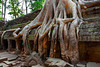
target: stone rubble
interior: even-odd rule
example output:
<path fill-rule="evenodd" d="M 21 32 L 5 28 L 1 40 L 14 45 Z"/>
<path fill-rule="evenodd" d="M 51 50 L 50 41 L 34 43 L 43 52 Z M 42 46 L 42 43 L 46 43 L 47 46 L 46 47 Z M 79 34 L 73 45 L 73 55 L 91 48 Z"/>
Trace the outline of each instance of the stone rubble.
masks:
<path fill-rule="evenodd" d="M 75 65 L 73 65 L 63 60 L 56 58 L 47 58 L 47 59 L 44 63 L 43 65 L 42 60 L 40 60 L 40 58 L 36 52 L 33 52 L 32 55 L 17 55 L 11 54 L 7 52 L 0 52 L 0 67 L 30 67 L 28 66 L 33 67 L 100 67 L 100 63 L 88 62 L 83 63 L 85 62 L 82 63 L 82 62 Z M 13 58 L 12 60 L 8 60 L 10 57 L 10 59 Z M 37 60 L 34 60 L 35 57 Z"/>

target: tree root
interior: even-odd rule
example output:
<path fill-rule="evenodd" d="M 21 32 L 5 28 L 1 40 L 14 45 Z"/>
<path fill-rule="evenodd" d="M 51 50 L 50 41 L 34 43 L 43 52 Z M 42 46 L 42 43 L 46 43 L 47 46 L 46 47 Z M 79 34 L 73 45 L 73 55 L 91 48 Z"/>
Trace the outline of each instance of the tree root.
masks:
<path fill-rule="evenodd" d="M 12 32 L 18 30 L 16 29 L 21 29 L 19 28 L 15 29 L 12 29 L 3 31 L 2 35 L 1 36 L 1 46 L 4 50 L 5 49 L 4 46 L 4 41 L 3 43 L 4 37 L 4 36 L 6 33 L 7 32 Z"/>
<path fill-rule="evenodd" d="M 4 46 L 4 41 L 3 43 L 5 33 L 7 32 L 5 31 L 4 30 L 1 36 L 1 48 L 4 49 L 5 49 Z"/>
<path fill-rule="evenodd" d="M 24 48 L 25 52 L 29 53 L 28 52 L 30 51 L 28 45 L 27 38 L 28 32 L 32 29 L 37 27 L 38 28 L 36 34 L 35 33 L 36 38 L 34 39 L 35 47 L 37 44 L 38 50 L 36 51 L 38 51 L 41 57 L 46 58 L 48 52 L 45 50 L 48 50 L 48 41 L 51 41 L 50 53 L 50 57 L 57 57 L 55 56 L 56 54 L 56 49 L 58 42 L 60 43 L 61 55 L 62 59 L 67 61 L 73 63 L 73 64 L 78 62 L 79 61 L 78 48 L 78 42 L 77 42 L 78 40 L 77 35 L 78 37 L 77 32 L 78 34 L 77 30 L 79 23 L 80 25 L 79 18 L 82 20 L 80 5 L 78 8 L 78 11 L 77 9 L 77 5 L 71 0 L 46 0 L 45 4 L 43 8 L 37 17 L 30 23 L 24 27 L 22 31 L 18 33 L 19 29 L 15 30 L 13 34 L 13 35 L 17 40 L 21 35 L 24 43 Z"/>

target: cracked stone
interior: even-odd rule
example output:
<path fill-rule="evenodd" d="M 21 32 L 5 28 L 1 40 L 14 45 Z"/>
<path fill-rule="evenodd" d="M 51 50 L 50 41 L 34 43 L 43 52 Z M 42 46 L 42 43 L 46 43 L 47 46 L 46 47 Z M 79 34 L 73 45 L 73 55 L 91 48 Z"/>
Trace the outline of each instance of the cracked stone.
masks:
<path fill-rule="evenodd" d="M 7 60 L 7 58 L 5 57 L 1 57 L 0 59 L 0 63 Z"/>
<path fill-rule="evenodd" d="M 74 65 L 72 65 L 60 59 L 54 58 L 48 58 L 45 63 L 45 67 L 74 67 Z"/>

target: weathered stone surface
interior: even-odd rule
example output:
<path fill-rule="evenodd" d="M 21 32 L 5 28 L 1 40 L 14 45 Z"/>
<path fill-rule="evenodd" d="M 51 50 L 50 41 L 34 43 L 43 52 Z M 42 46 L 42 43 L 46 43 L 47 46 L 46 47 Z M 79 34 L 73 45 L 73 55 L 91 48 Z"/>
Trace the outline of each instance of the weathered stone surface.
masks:
<path fill-rule="evenodd" d="M 77 67 L 86 67 L 86 65 L 82 64 L 77 64 Z"/>
<path fill-rule="evenodd" d="M 7 60 L 7 58 L 5 57 L 1 57 L 0 59 L 0 63 Z"/>
<path fill-rule="evenodd" d="M 100 67 L 100 63 L 90 62 L 88 62 L 87 65 L 87 67 Z"/>
<path fill-rule="evenodd" d="M 92 7 L 85 9 L 87 10 L 82 9 L 82 11 L 84 23 L 81 24 L 79 34 L 79 41 L 100 41 L 100 5 L 96 6 L 98 5 Z"/>
<path fill-rule="evenodd" d="M 37 65 L 38 64 L 43 65 L 43 61 L 42 63 L 40 56 L 37 54 L 39 53 L 33 52 L 31 55 L 26 57 L 25 59 L 25 63 L 22 65 L 26 66 L 30 66 Z"/>
<path fill-rule="evenodd" d="M 16 60 L 18 57 L 17 55 L 10 55 L 12 56 L 8 57 L 8 61 Z"/>
<path fill-rule="evenodd" d="M 0 65 L 0 67 L 3 67 L 3 65 Z"/>
<path fill-rule="evenodd" d="M 11 64 L 14 66 L 17 64 L 14 62 Z"/>
<path fill-rule="evenodd" d="M 4 61 L 4 63 L 8 65 L 12 65 L 12 63 L 8 61 Z"/>
<path fill-rule="evenodd" d="M 25 62 L 25 58 L 23 57 L 21 57 L 16 60 L 20 61 Z"/>
<path fill-rule="evenodd" d="M 45 67 L 40 65 L 40 64 L 36 65 L 31 67 Z"/>
<path fill-rule="evenodd" d="M 18 58 L 18 56 L 13 54 L 11 54 L 8 52 L 1 52 L 0 55 L 0 57 L 4 57 L 8 58 L 8 61 L 14 60 Z"/>
<path fill-rule="evenodd" d="M 86 9 L 82 9 L 82 13 L 84 18 L 88 18 L 97 16 L 100 17 L 100 5 L 92 7 Z M 89 1 L 91 0 L 87 0 Z M 92 0 L 92 1 L 93 1 L 94 0 Z"/>
<path fill-rule="evenodd" d="M 97 20 L 100 20 L 100 18 L 98 18 L 96 17 L 97 18 L 93 17 L 95 18 L 89 19 L 86 20 L 89 22 L 86 22 L 86 21 L 82 24 L 81 25 L 79 31 L 79 41 L 100 41 L 100 21 Z M 95 20 L 95 22 L 89 21 L 88 20 Z"/>
<path fill-rule="evenodd" d="M 13 35 L 11 34 L 14 32 L 7 32 L 6 34 L 5 32 L 4 39 L 14 39 Z"/>
<path fill-rule="evenodd" d="M 0 63 L 0 67 L 8 67 L 10 66 L 4 63 Z"/>
<path fill-rule="evenodd" d="M 38 63 L 36 61 L 32 60 L 31 62 L 30 60 L 29 66 L 36 65 Z"/>
<path fill-rule="evenodd" d="M 21 64 L 22 62 L 21 61 L 17 61 L 16 64 Z"/>
<path fill-rule="evenodd" d="M 74 65 L 72 65 L 60 59 L 54 58 L 48 58 L 45 63 L 45 67 L 74 67 Z"/>

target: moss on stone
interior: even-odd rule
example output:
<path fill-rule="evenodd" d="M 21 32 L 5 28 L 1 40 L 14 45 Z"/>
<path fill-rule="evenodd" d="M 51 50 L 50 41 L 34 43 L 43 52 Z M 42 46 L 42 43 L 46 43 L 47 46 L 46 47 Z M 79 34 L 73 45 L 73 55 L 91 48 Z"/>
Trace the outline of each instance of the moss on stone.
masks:
<path fill-rule="evenodd" d="M 100 19 L 100 17 L 91 17 L 93 18 L 82 19 L 85 21 L 92 19 Z"/>
<path fill-rule="evenodd" d="M 17 24 L 10 26 L 7 27 L 7 29 L 9 29 L 20 28 L 22 29 L 25 25 L 29 24 L 31 21 L 27 21 L 29 22 Z"/>

